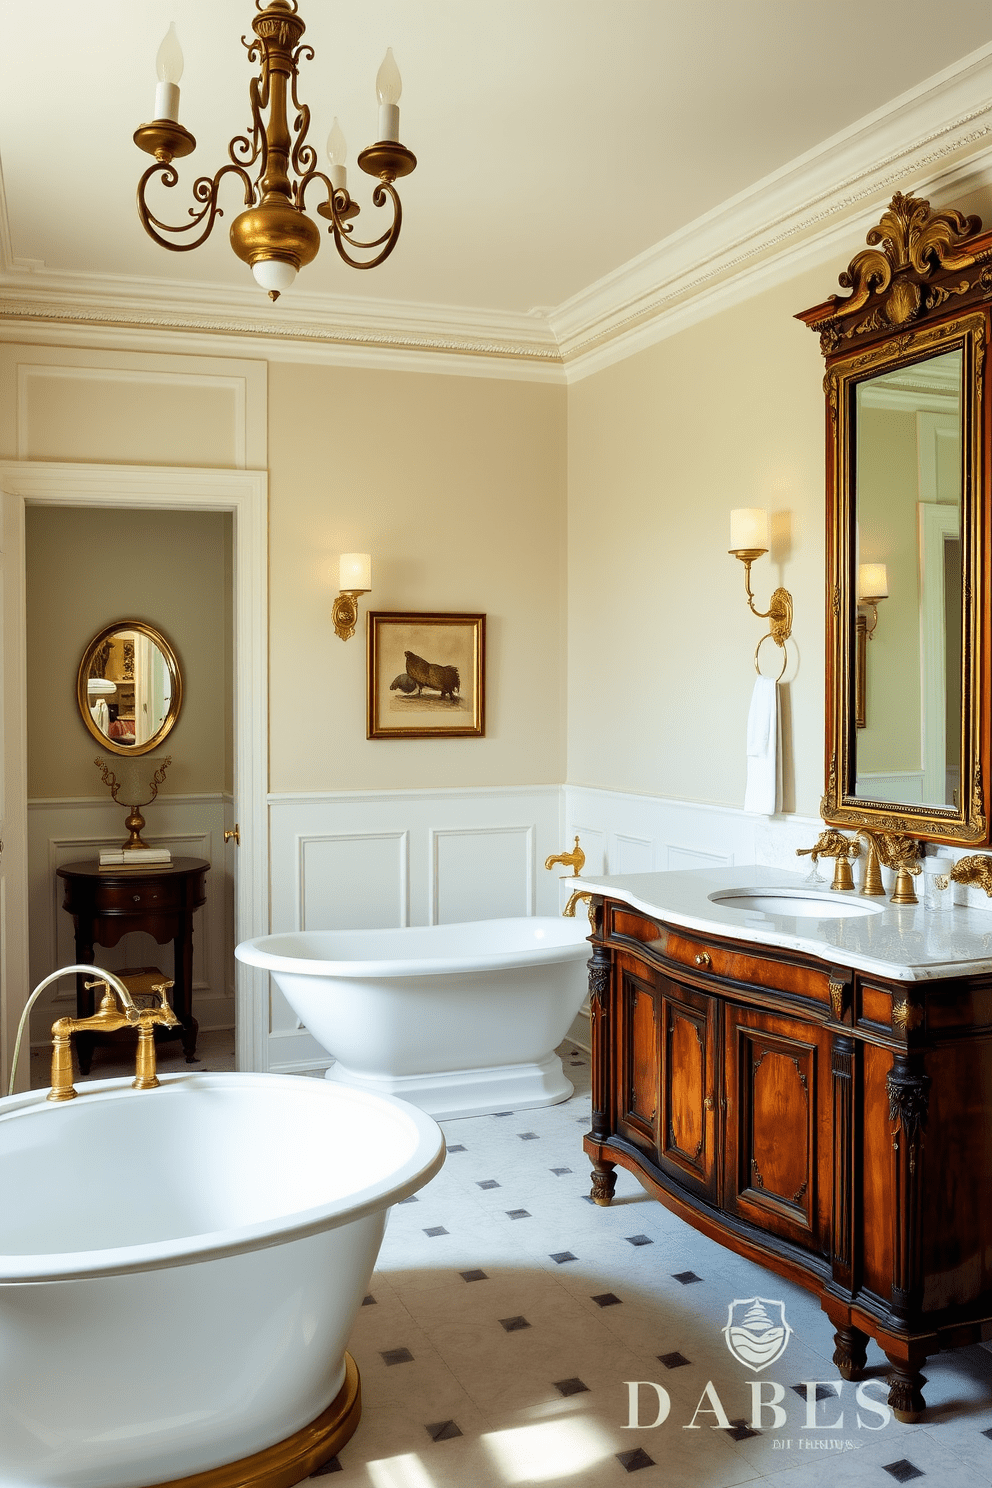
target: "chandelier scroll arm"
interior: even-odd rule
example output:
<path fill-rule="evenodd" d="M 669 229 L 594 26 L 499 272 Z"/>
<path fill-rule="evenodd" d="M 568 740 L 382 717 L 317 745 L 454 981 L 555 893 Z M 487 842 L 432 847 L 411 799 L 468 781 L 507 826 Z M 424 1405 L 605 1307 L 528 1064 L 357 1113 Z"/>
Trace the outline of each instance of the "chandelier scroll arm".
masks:
<path fill-rule="evenodd" d="M 142 174 L 137 191 L 137 203 L 140 220 L 151 238 L 161 246 L 171 251 L 190 251 L 201 245 L 209 236 L 217 216 L 223 214 L 218 205 L 218 192 L 222 179 L 229 173 L 237 174 L 244 183 L 246 205 L 250 205 L 254 197 L 254 188 L 250 176 L 240 165 L 230 164 L 221 167 L 213 178 L 201 176 L 193 185 L 193 195 L 196 200 L 204 203 L 201 211 L 189 208 L 191 221 L 177 225 L 166 224 L 152 212 L 145 200 L 145 189 L 152 177 L 159 174 L 164 185 L 172 189 L 178 182 L 178 173 L 172 163 L 156 162 Z M 195 230 L 205 219 L 206 226 L 197 238 L 187 242 L 172 242 L 161 233 L 180 234 Z"/>
<path fill-rule="evenodd" d="M 402 224 L 402 207 L 398 194 L 391 182 L 380 182 L 373 194 L 373 204 L 377 207 L 382 207 L 388 194 L 393 204 L 393 221 L 387 230 L 377 239 L 365 242 L 348 237 L 348 247 L 364 250 L 374 249 L 382 246 L 382 251 L 372 258 L 365 260 L 353 258 L 345 248 L 341 232 L 334 234 L 335 245 L 339 254 L 348 265 L 357 269 L 369 269 L 378 266 L 389 256 L 397 242 Z M 350 233 L 350 225 L 345 230 Z"/>
<path fill-rule="evenodd" d="M 299 100 L 297 91 L 298 75 L 297 68 L 302 57 L 312 61 L 315 55 L 312 47 L 307 43 L 301 43 L 293 54 L 292 59 L 294 69 L 291 75 L 291 97 L 293 105 L 297 112 L 294 124 L 295 138 L 291 157 L 293 167 L 299 176 L 304 178 L 317 167 L 317 152 L 314 147 L 306 142 L 311 120 L 311 112 L 309 106 Z"/>

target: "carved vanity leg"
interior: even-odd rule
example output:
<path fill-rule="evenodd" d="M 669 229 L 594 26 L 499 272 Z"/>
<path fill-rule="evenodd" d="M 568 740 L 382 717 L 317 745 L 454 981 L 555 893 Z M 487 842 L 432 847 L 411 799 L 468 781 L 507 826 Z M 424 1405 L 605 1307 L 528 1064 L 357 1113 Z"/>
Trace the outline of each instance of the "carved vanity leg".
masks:
<path fill-rule="evenodd" d="M 600 1160 L 594 1160 L 593 1164 L 591 1197 L 594 1203 L 603 1207 L 609 1206 L 615 1193 L 616 1181 L 616 1163 Z"/>
<path fill-rule="evenodd" d="M 841 1326 L 834 1332 L 835 1348 L 833 1362 L 844 1380 L 855 1380 L 860 1378 L 866 1364 L 869 1335 L 854 1326 Z"/>
<path fill-rule="evenodd" d="M 904 1423 L 913 1423 L 921 1419 L 926 1407 L 921 1387 L 928 1382 L 919 1367 L 925 1362 L 926 1354 L 910 1350 L 908 1358 L 894 1357 L 890 1352 L 886 1355 L 891 1366 L 889 1378 L 890 1387 L 888 1403 L 896 1419 Z"/>
<path fill-rule="evenodd" d="M 603 946 L 595 946 L 588 964 L 591 1023 L 592 1066 L 591 1139 L 595 1142 L 607 1142 L 610 1136 L 610 1058 L 605 1025 L 611 981 L 611 964 L 609 952 Z M 595 1204 L 605 1207 L 609 1205 L 614 1195 L 616 1183 L 616 1164 L 600 1158 L 593 1158 L 591 1198 Z M 599 901 L 593 900 L 597 910 L 601 907 Z"/>

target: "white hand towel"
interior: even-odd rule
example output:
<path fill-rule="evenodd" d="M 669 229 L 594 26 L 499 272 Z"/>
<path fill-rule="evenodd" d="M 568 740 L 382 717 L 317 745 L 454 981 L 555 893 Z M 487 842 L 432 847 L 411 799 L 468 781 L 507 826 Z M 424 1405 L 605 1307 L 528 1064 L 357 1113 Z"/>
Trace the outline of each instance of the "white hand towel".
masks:
<path fill-rule="evenodd" d="M 749 813 L 771 815 L 779 809 L 780 799 L 781 759 L 780 721 L 777 680 L 760 675 L 756 680 L 749 711 L 747 727 L 747 779 L 744 803 L 744 810 Z"/>

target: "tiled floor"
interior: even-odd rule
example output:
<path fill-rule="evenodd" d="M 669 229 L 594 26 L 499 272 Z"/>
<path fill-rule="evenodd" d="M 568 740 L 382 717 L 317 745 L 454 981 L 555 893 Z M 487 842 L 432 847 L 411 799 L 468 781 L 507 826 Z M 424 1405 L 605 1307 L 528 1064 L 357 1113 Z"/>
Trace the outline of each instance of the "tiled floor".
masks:
<path fill-rule="evenodd" d="M 577 1093 L 560 1106 L 445 1123 L 446 1166 L 427 1188 L 392 1211 L 382 1251 L 350 1345 L 362 1375 L 363 1416 L 355 1437 L 310 1482 L 369 1485 L 373 1488 L 486 1488 L 541 1483 L 604 1488 L 634 1479 L 639 1488 L 679 1483 L 708 1488 L 773 1481 L 777 1488 L 846 1488 L 927 1480 L 937 1488 L 987 1488 L 992 1481 L 992 1353 L 977 1347 L 937 1356 L 926 1365 L 928 1415 L 920 1426 L 885 1423 L 872 1405 L 885 1398 L 883 1356 L 870 1345 L 868 1405 L 857 1405 L 854 1384 L 841 1384 L 831 1360 L 834 1340 L 827 1319 L 807 1293 L 708 1241 L 646 1196 L 634 1178 L 618 1169 L 617 1198 L 608 1210 L 591 1205 L 582 1137 L 589 1124 L 587 1056 L 566 1046 L 561 1050 Z M 756 1376 L 734 1361 L 722 1336 L 730 1302 L 756 1296 L 782 1301 L 793 1332 L 783 1358 Z M 231 1034 L 203 1035 L 199 1068 L 233 1068 Z M 784 1418 L 766 1405 L 759 1430 L 753 1429 L 750 1381 L 757 1379 Z M 94 1079 L 127 1072 L 129 1065 L 101 1049 L 92 1065 Z M 818 1429 L 806 1429 L 807 1381 L 819 1384 Z M 178 1043 L 160 1051 L 162 1069 L 185 1069 Z M 638 1380 L 636 1414 L 630 1416 L 630 1384 Z M 664 1399 L 671 1402 L 666 1420 L 654 1425 Z M 43 1057 L 34 1083 L 49 1083 Z"/>
<path fill-rule="evenodd" d="M 382 1488 L 468 1488 L 537 1483 L 599 1488 L 635 1479 L 638 1488 L 681 1483 L 710 1488 L 772 1480 L 783 1488 L 831 1488 L 928 1480 L 938 1488 L 987 1488 L 992 1480 L 992 1354 L 978 1347 L 938 1356 L 927 1364 L 928 1419 L 920 1426 L 904 1427 L 856 1403 L 854 1384 L 841 1384 L 831 1360 L 834 1339 L 826 1316 L 806 1293 L 705 1239 L 645 1195 L 636 1180 L 620 1170 L 616 1200 L 605 1210 L 589 1203 L 589 1167 L 580 1143 L 589 1121 L 587 1056 L 562 1049 L 577 1095 L 555 1108 L 444 1123 L 449 1152 L 443 1171 L 419 1195 L 394 1209 L 366 1303 L 360 1310 L 351 1346 L 362 1376 L 363 1418 L 354 1439 L 314 1479 Z M 722 1334 L 731 1301 L 757 1296 L 783 1301 L 793 1333 L 782 1360 L 756 1376 L 733 1360 Z M 785 1424 L 776 1430 L 768 1407 L 760 1431 L 752 1430 L 750 1380 L 758 1378 L 769 1401 L 781 1385 Z M 657 1382 L 671 1401 L 668 1419 L 654 1427 L 661 1397 L 649 1382 L 638 1389 L 639 1426 L 629 1427 L 629 1381 Z M 844 1423 L 806 1430 L 806 1381 L 822 1381 L 817 1421 Z M 884 1401 L 883 1356 L 871 1345 L 869 1401 Z M 701 1398 L 710 1381 L 716 1398 Z M 719 1425 L 717 1403 L 730 1426 Z"/>

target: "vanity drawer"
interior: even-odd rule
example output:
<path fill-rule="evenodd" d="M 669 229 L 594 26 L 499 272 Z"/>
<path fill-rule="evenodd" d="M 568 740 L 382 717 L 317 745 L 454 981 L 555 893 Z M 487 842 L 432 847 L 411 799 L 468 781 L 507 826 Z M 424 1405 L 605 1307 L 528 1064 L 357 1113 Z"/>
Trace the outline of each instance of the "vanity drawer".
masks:
<path fill-rule="evenodd" d="M 830 1007 L 829 970 L 757 954 L 752 946 L 742 947 L 695 937 L 688 933 L 668 928 L 664 954 L 669 961 L 734 982 L 800 996 Z"/>

